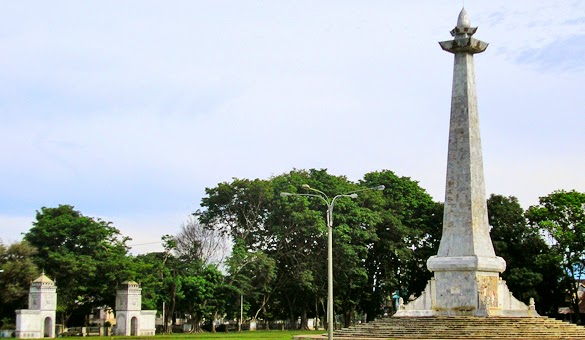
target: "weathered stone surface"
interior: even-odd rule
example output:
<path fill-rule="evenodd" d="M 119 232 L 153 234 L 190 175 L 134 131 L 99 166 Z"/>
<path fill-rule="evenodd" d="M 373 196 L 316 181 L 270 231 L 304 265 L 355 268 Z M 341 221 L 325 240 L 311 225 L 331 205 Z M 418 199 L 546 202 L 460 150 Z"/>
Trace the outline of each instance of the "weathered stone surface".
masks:
<path fill-rule="evenodd" d="M 583 327 L 553 319 L 541 317 L 528 318 L 506 317 L 484 317 L 452 316 L 446 317 L 437 316 L 435 317 L 386 318 L 333 332 L 335 340 L 398 339 L 516 339 L 580 339 L 585 339 L 585 328 Z M 318 340 L 327 338 L 326 334 L 318 335 L 304 335 L 294 336 L 294 339 L 311 339 Z"/>
<path fill-rule="evenodd" d="M 499 273 L 504 271 L 506 266 L 505 262 L 502 258 L 494 256 L 492 257 L 466 256 L 432 256 L 427 261 L 427 266 L 431 271 L 436 272 L 457 270 L 458 271 L 474 270 L 478 271 L 495 272 Z"/>
<path fill-rule="evenodd" d="M 401 305 L 395 316 L 434 316 L 438 315 L 451 316 L 537 316 L 535 310 L 514 298 L 498 275 L 506 269 L 505 261 L 495 254 L 489 232 L 479 120 L 474 67 L 474 54 L 484 52 L 488 44 L 471 37 L 478 29 L 471 26 L 466 11 L 462 10 L 459 16 L 457 26 L 451 32 L 455 39 L 439 43 L 446 52 L 454 53 L 454 63 L 447 168 L 445 201 L 443 221 L 443 231 L 437 255 L 428 259 L 427 268 L 434 273 L 434 279 L 429 282 L 423 294 L 407 306 Z"/>

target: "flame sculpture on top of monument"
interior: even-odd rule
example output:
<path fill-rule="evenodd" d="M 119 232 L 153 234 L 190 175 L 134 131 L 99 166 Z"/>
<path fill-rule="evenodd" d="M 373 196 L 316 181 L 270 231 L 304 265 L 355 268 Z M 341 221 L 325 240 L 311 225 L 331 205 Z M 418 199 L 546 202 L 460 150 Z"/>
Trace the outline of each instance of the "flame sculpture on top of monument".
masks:
<path fill-rule="evenodd" d="M 474 315 L 472 316 L 516 316 L 521 317 L 538 316 L 532 303 L 528 306 L 512 296 L 505 283 L 498 275 L 505 270 L 506 264 L 502 258 L 496 256 L 490 236 L 487 210 L 474 69 L 474 54 L 484 52 L 488 44 L 472 37 L 477 32 L 477 27 L 471 27 L 467 12 L 463 8 L 459 15 L 457 25 L 450 33 L 455 39 L 439 43 L 443 50 L 454 54 L 454 63 L 445 200 L 442 237 L 437 255 L 429 258 L 426 266 L 435 276 L 429 281 L 425 290 L 418 298 L 407 305 L 401 305 L 395 316 Z"/>

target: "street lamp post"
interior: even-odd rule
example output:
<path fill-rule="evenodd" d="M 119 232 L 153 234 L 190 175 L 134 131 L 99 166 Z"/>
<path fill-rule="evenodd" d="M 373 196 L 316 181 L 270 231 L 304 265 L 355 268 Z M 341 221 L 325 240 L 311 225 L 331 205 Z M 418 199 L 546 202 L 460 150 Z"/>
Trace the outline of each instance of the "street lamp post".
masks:
<path fill-rule="evenodd" d="M 333 340 L 334 317 L 333 308 L 333 241 L 332 231 L 333 227 L 333 208 L 336 200 L 343 197 L 348 197 L 354 199 L 358 197 L 357 192 L 369 190 L 384 190 L 385 186 L 381 185 L 374 187 L 358 190 L 343 194 L 337 195 L 331 199 L 322 191 L 312 188 L 307 184 L 303 184 L 302 187 L 315 192 L 318 194 L 303 194 L 283 192 L 279 195 L 283 197 L 288 196 L 300 196 L 317 197 L 324 201 L 327 206 L 326 216 L 326 220 L 328 232 L 328 296 L 327 311 L 328 333 L 328 340 Z"/>

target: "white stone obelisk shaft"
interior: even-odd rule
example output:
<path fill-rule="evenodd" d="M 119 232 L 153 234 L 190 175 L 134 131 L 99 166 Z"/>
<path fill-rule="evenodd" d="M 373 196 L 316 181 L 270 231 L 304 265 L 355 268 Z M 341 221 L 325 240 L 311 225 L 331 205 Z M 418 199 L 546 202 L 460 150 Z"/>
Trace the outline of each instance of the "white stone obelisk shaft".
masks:
<path fill-rule="evenodd" d="M 474 54 L 484 52 L 488 44 L 472 37 L 478 28 L 471 27 L 466 11 L 462 10 L 459 16 L 457 25 L 451 32 L 455 39 L 439 43 L 444 50 L 454 54 L 454 64 L 447 167 L 446 189 L 442 237 L 437 255 L 429 259 L 428 266 L 431 271 L 450 271 L 454 266 L 461 269 L 494 272 L 501 272 L 506 268 L 503 259 L 496 257 L 489 233 L 483 165 L 474 66 Z"/>
<path fill-rule="evenodd" d="M 495 256 L 489 233 L 483 167 L 482 153 L 477 102 L 473 55 L 469 53 L 456 53 L 454 67 L 448 153 L 445 203 L 443 224 L 443 234 L 437 256 Z"/>

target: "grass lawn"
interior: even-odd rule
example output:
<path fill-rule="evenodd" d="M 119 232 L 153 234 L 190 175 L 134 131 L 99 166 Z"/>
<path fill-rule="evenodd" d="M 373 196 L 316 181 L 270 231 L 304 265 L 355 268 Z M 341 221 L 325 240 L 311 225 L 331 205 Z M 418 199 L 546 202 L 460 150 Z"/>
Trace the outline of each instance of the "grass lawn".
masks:
<path fill-rule="evenodd" d="M 293 335 L 308 334 L 324 334 L 328 332 L 326 330 L 314 331 L 283 331 L 275 330 L 273 331 L 245 331 L 241 332 L 217 333 L 183 334 L 180 333 L 168 335 L 146 336 L 127 336 L 93 337 L 97 340 L 103 339 L 126 340 L 151 339 L 185 339 L 183 340 L 191 339 L 200 340 L 223 339 L 259 339 L 282 340 L 291 340 Z M 70 337 L 66 339 L 88 339 L 88 337 Z"/>

